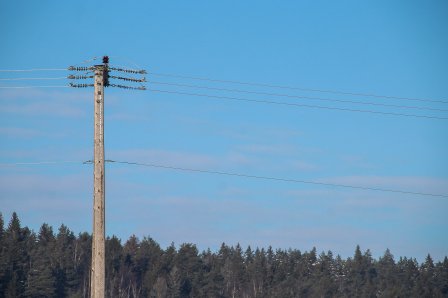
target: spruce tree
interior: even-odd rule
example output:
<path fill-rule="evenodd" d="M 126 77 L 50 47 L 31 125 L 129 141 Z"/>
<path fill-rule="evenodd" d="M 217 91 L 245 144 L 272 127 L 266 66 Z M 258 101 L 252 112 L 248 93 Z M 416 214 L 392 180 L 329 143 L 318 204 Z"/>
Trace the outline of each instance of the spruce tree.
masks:
<path fill-rule="evenodd" d="M 51 227 L 47 224 L 43 224 L 40 229 L 37 239 L 37 245 L 35 245 L 31 252 L 30 265 L 30 270 L 25 294 L 29 297 L 54 297 L 56 294 L 56 279 L 54 275 L 54 254 L 55 238 Z"/>
<path fill-rule="evenodd" d="M 18 215 L 14 211 L 13 213 L 10 222 L 4 234 L 4 251 L 5 255 L 3 259 L 3 263 L 4 269 L 2 271 L 4 275 L 4 283 L 3 285 L 5 296 L 15 297 L 24 295 L 28 270 L 28 262 L 29 254 L 27 242 L 31 235 L 29 229 L 22 229 Z"/>
<path fill-rule="evenodd" d="M 6 289 L 5 288 L 6 283 L 7 279 L 7 257 L 5 244 L 4 233 L 4 222 L 2 213 L 0 211 L 0 293 L 4 293 Z"/>
<path fill-rule="evenodd" d="M 76 287 L 79 282 L 74 262 L 73 261 L 75 253 L 74 250 L 75 242 L 76 238 L 72 232 L 66 226 L 62 224 L 59 229 L 55 241 L 54 253 L 55 261 L 56 290 L 56 295 L 60 297 L 68 296 L 74 292 Z"/>

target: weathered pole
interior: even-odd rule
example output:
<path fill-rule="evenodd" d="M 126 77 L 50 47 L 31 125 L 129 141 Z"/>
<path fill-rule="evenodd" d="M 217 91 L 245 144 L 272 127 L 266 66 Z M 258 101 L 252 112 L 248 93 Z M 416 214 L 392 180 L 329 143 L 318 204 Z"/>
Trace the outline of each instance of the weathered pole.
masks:
<path fill-rule="evenodd" d="M 74 71 L 90 72 L 94 70 L 94 84 L 78 84 L 70 83 L 69 87 L 79 88 L 94 87 L 94 157 L 93 161 L 94 167 L 93 224 L 92 255 L 90 290 L 90 298 L 105 298 L 105 160 L 104 137 L 104 87 L 113 87 L 125 89 L 146 90 L 145 86 L 129 86 L 117 84 L 109 84 L 109 78 L 113 78 L 117 80 L 122 80 L 127 82 L 142 83 L 146 82 L 144 77 L 140 78 L 113 76 L 109 76 L 110 71 L 122 72 L 129 74 L 146 74 L 145 70 L 126 69 L 109 66 L 109 60 L 108 56 L 103 56 L 103 64 L 90 67 L 84 66 L 70 66 L 67 70 Z M 74 80 L 90 79 L 93 76 L 87 75 L 71 75 L 67 78 Z"/>
<path fill-rule="evenodd" d="M 105 170 L 104 129 L 104 91 L 105 79 L 107 68 L 107 63 L 94 66 L 95 77 L 94 75 L 94 161 L 94 193 L 93 197 L 94 201 L 93 208 L 93 230 L 92 253 L 91 280 L 91 292 L 90 297 L 95 298 L 105 298 Z"/>

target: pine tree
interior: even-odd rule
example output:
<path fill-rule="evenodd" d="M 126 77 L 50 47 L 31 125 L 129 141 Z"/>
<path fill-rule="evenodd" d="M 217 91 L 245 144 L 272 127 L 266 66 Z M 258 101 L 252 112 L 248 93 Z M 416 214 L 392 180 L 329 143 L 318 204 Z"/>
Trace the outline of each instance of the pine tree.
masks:
<path fill-rule="evenodd" d="M 223 297 L 224 282 L 224 278 L 221 273 L 221 269 L 219 260 L 217 255 L 213 254 L 209 248 L 207 251 L 202 253 L 201 259 L 203 260 L 203 268 L 204 274 L 199 295 L 201 297 L 210 297 L 214 298 Z"/>
<path fill-rule="evenodd" d="M 330 250 L 327 255 L 323 252 L 320 254 L 314 271 L 313 278 L 315 281 L 313 285 L 313 296 L 320 297 L 330 297 L 335 296 L 337 288 L 334 282 L 333 276 L 334 264 L 333 255 Z"/>
<path fill-rule="evenodd" d="M 2 243 L 4 231 L 4 221 L 2 213 L 0 211 L 0 243 Z M 0 248 L 1 250 L 1 246 Z"/>
<path fill-rule="evenodd" d="M 201 261 L 198 255 L 198 251 L 195 245 L 187 243 L 181 245 L 177 254 L 175 261 L 177 267 L 178 267 L 180 275 L 179 285 L 179 289 L 178 289 L 180 297 L 196 297 L 198 292 L 197 286 L 199 283 L 198 277 L 199 270 L 202 266 L 201 265 Z"/>
<path fill-rule="evenodd" d="M 158 243 L 153 239 L 149 237 L 145 237 L 140 244 L 140 248 L 137 254 L 136 258 L 136 262 L 141 280 L 142 280 L 142 286 L 143 296 L 148 296 L 152 288 L 156 282 L 160 270 L 161 264 L 161 259 L 163 251 Z"/>
<path fill-rule="evenodd" d="M 267 293 L 267 262 L 265 253 L 263 249 L 256 248 L 254 255 L 253 266 L 253 272 L 252 283 L 251 287 L 252 287 L 256 297 L 264 297 Z"/>
<path fill-rule="evenodd" d="M 407 297 L 412 296 L 414 286 L 415 288 L 416 281 L 419 275 L 418 262 L 414 259 L 409 259 L 405 257 L 399 260 L 396 265 L 397 269 L 398 278 L 399 282 L 400 294 Z"/>
<path fill-rule="evenodd" d="M 90 275 L 91 263 L 92 243 L 92 239 L 91 235 L 86 232 L 80 233 L 75 241 L 74 254 L 74 267 L 77 275 L 78 285 L 76 293 L 74 296 L 88 297 L 90 288 Z"/>
<path fill-rule="evenodd" d="M 396 265 L 394 259 L 394 257 L 388 248 L 384 254 L 379 260 L 377 264 L 379 280 L 378 289 L 381 294 L 389 297 L 396 297 L 399 293 L 399 285 L 397 279 L 397 275 Z"/>
<path fill-rule="evenodd" d="M 429 254 L 421 265 L 414 259 L 402 258 L 396 263 L 389 249 L 376 262 L 368 249 L 364 252 L 357 246 L 353 257 L 346 260 L 338 256 L 334 258 L 331 251 L 317 255 L 315 248 L 302 254 L 299 250 L 263 249 L 252 250 L 250 246 L 243 252 L 241 246 L 229 247 L 223 243 L 216 254 L 209 249 L 199 254 L 195 244 L 182 244 L 178 251 L 173 244 L 164 250 L 151 238 L 145 238 L 141 241 L 132 235 L 122 247 L 120 240 L 114 236 L 106 239 L 106 297 L 210 297 L 214 298 L 233 297 L 259 298 L 266 297 L 448 297 L 448 258 L 435 264 Z M 14 212 L 6 229 L 0 213 L 0 297 L 88 297 L 90 282 L 91 236 L 87 233 L 79 234 L 76 238 L 66 226 L 61 225 L 56 236 L 49 225 L 43 223 L 37 236 L 26 227 L 21 227 L 18 215 Z"/>
<path fill-rule="evenodd" d="M 139 279 L 138 270 L 136 270 L 136 258 L 140 245 L 139 239 L 134 235 L 132 235 L 125 244 L 123 248 L 123 256 L 124 254 L 123 262 L 120 268 L 120 276 L 119 293 L 127 293 L 127 295 L 136 294 L 141 292 L 141 283 Z"/>
<path fill-rule="evenodd" d="M 65 225 L 61 225 L 58 231 L 55 241 L 55 251 L 54 255 L 55 259 L 55 265 L 56 287 L 56 295 L 60 297 L 64 296 L 68 296 L 73 293 L 76 287 L 79 282 L 77 275 L 76 268 L 74 265 L 74 258 L 75 254 L 74 249 L 76 239 L 74 235 Z"/>
<path fill-rule="evenodd" d="M 37 244 L 31 252 L 30 270 L 25 294 L 29 297 L 52 297 L 56 296 L 56 279 L 54 275 L 54 254 L 55 238 L 51 227 L 46 224 L 43 224 L 40 229 L 37 240 Z"/>
<path fill-rule="evenodd" d="M 28 264 L 29 258 L 29 251 L 27 250 L 31 235 L 31 234 L 28 228 L 22 229 L 17 213 L 13 212 L 12 216 L 7 229 L 4 233 L 4 250 L 5 254 L 3 261 L 2 267 L 4 266 L 3 272 L 4 276 L 4 282 L 3 286 L 5 295 L 7 297 L 16 297 L 24 295 L 27 275 L 29 268 Z"/>
<path fill-rule="evenodd" d="M 435 270 L 433 261 L 430 255 L 428 254 L 426 258 L 424 263 L 421 264 L 419 278 L 418 278 L 416 287 L 418 296 L 421 297 L 431 297 L 435 296 L 434 293 L 435 284 L 434 283 L 434 276 Z"/>
<path fill-rule="evenodd" d="M 112 238 L 107 237 L 106 242 L 106 253 L 105 257 L 106 275 L 106 297 L 114 297 L 118 296 L 118 290 L 120 278 L 119 275 L 123 258 L 123 248 L 120 241 L 117 237 L 113 236 Z"/>
<path fill-rule="evenodd" d="M 239 297 L 243 296 L 243 289 L 247 282 L 246 270 L 245 270 L 243 253 L 240 244 L 237 244 L 235 248 L 231 247 L 230 263 L 232 290 L 232 296 Z"/>
<path fill-rule="evenodd" d="M 0 293 L 5 293 L 6 288 L 5 286 L 7 282 L 7 254 L 5 242 L 4 231 L 4 222 L 2 213 L 0 211 Z"/>
<path fill-rule="evenodd" d="M 435 283 L 437 286 L 440 293 L 443 297 L 448 297 L 448 257 L 445 256 L 443 262 L 439 262 L 436 267 L 436 279 Z"/>

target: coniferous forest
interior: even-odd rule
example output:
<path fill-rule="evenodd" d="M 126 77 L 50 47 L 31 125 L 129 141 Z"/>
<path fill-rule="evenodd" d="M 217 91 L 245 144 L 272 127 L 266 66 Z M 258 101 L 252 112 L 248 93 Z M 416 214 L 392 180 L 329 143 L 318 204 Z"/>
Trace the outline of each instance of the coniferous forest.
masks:
<path fill-rule="evenodd" d="M 448 297 L 448 258 L 435 263 L 429 254 L 421 265 L 415 259 L 402 257 L 396 260 L 388 249 L 380 259 L 373 259 L 369 250 L 361 251 L 359 246 L 355 248 L 353 257 L 343 259 L 330 251 L 318 253 L 315 248 L 304 252 L 293 249 L 275 251 L 271 248 L 243 248 L 239 245 L 229 246 L 223 243 L 218 252 L 206 251 L 200 252 L 194 244 L 182 244 L 178 248 L 172 245 L 163 250 L 155 240 L 148 238 L 138 239 L 132 236 L 123 243 L 116 237 L 108 238 L 106 244 L 106 281 L 107 297 Z M 76 235 L 62 224 L 56 232 L 49 225 L 43 224 L 37 233 L 21 226 L 19 218 L 15 212 L 7 225 L 0 213 L 0 297 L 89 297 L 89 275 L 91 255 L 91 235 L 87 233 Z"/>

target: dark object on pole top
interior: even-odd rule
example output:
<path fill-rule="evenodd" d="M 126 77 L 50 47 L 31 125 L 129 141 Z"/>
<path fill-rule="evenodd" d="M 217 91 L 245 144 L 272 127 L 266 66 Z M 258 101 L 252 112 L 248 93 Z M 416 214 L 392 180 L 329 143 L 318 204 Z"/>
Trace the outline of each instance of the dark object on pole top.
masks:
<path fill-rule="evenodd" d="M 107 56 L 103 56 L 103 63 L 105 66 L 106 67 L 104 75 L 104 86 L 107 87 L 110 85 L 109 82 L 109 68 L 108 70 L 109 57 Z"/>

